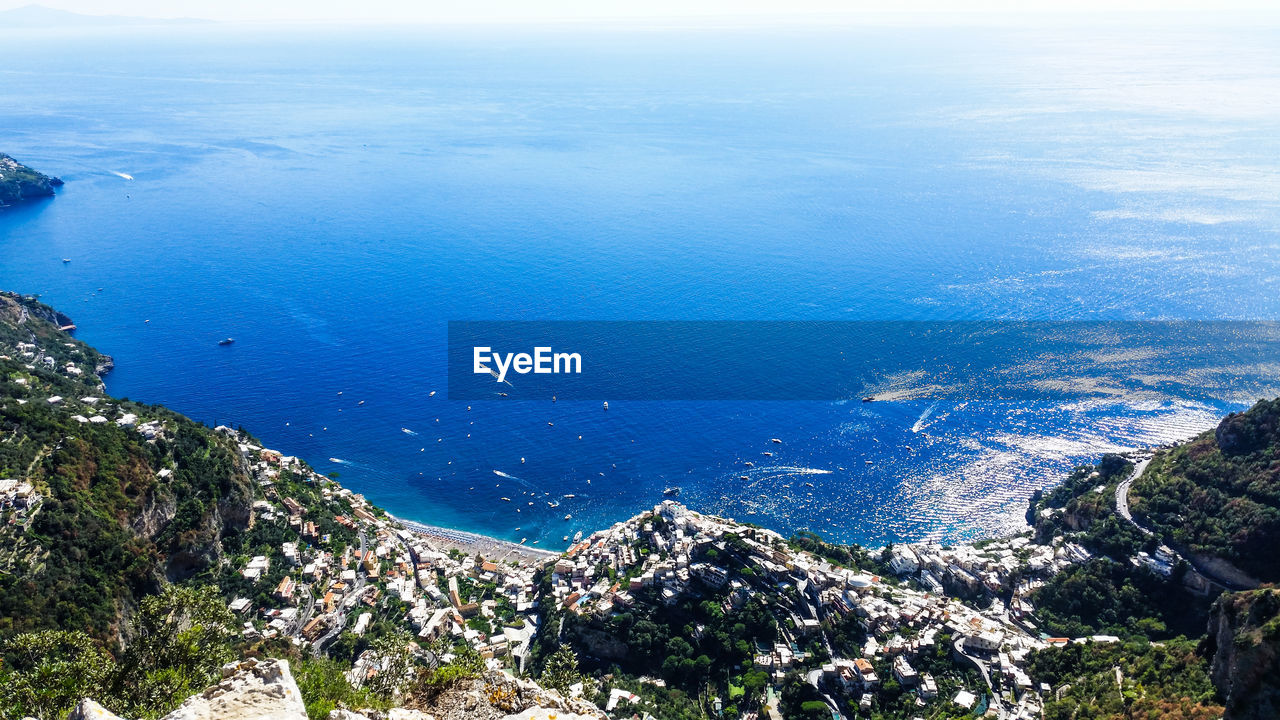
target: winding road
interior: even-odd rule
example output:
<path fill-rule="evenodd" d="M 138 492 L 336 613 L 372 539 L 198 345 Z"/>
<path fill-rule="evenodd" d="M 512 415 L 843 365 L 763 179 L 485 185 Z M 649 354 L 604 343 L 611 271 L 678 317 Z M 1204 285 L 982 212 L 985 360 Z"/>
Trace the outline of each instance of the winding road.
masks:
<path fill-rule="evenodd" d="M 1115 493 L 1115 501 L 1117 512 L 1136 528 L 1146 535 L 1155 535 L 1152 531 L 1138 523 L 1132 516 L 1128 499 L 1128 495 L 1133 482 L 1141 476 L 1153 458 L 1148 455 L 1135 464 L 1134 468 L 1128 478 L 1117 485 Z M 1244 585 L 1222 576 L 1193 558 L 1174 551 L 1175 557 L 1186 562 L 1200 575 L 1209 581 L 1226 589 L 1235 591 L 1251 589 L 1251 586 Z"/>
<path fill-rule="evenodd" d="M 1153 534 L 1150 530 L 1140 525 L 1132 516 L 1128 500 L 1128 494 L 1133 482 L 1141 476 L 1153 458 L 1148 456 L 1136 463 L 1133 470 L 1125 480 L 1118 484 L 1115 493 L 1115 502 L 1118 513 L 1145 534 Z"/>

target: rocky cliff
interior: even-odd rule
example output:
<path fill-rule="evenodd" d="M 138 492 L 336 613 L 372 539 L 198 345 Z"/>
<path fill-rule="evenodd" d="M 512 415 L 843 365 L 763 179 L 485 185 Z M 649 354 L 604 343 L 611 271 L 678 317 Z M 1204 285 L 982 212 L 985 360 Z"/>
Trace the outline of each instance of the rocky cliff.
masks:
<path fill-rule="evenodd" d="M 1242 720 L 1260 720 L 1280 717 L 1280 686 L 1274 681 L 1280 671 L 1280 590 L 1266 589 L 1255 591 L 1225 594 L 1215 603 L 1209 624 L 1209 635 L 1206 642 L 1214 651 L 1211 669 L 1212 681 L 1226 699 L 1226 717 Z"/>
<path fill-rule="evenodd" d="M 1263 589 L 1256 591 L 1223 594 L 1213 605 L 1206 644 L 1213 649 L 1212 680 L 1226 700 L 1226 718 L 1243 720 L 1262 720 L 1280 716 L 1280 686 L 1274 681 L 1280 670 L 1280 590 Z"/>
<path fill-rule="evenodd" d="M 63 185 L 62 180 L 42 174 L 20 163 L 10 156 L 0 153 L 0 206 L 11 205 L 25 200 L 54 195 L 54 188 Z"/>

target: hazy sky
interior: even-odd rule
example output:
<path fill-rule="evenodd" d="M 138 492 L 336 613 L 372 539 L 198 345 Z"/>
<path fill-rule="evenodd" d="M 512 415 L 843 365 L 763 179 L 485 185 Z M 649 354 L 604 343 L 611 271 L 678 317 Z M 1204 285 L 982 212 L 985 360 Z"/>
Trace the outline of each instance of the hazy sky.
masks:
<path fill-rule="evenodd" d="M 299 20 L 304 21 L 344 20 L 405 22 L 458 21 L 498 22 L 583 19 L 670 18 L 713 16 L 748 19 L 769 16 L 804 16 L 888 12 L 938 13 L 971 12 L 1138 12 L 1168 10 L 1272 10 L 1275 0 L 817 0 L 361 0 L 40 0 L 43 6 L 90 14 L 108 14 L 156 17 L 187 17 L 245 21 Z M 0 0 L 0 11 L 32 4 L 32 0 Z"/>

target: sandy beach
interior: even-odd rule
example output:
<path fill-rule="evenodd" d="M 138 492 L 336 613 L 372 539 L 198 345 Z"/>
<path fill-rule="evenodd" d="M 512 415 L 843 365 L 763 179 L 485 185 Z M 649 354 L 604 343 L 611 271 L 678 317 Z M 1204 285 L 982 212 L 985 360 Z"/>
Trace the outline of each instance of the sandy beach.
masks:
<path fill-rule="evenodd" d="M 435 545 L 442 549 L 457 549 L 465 553 L 482 555 L 485 559 L 500 563 L 513 561 L 523 565 L 537 565 L 560 555 L 558 551 L 540 549 L 483 535 L 426 524 L 391 516 L 397 522 L 413 533 L 429 538 Z"/>

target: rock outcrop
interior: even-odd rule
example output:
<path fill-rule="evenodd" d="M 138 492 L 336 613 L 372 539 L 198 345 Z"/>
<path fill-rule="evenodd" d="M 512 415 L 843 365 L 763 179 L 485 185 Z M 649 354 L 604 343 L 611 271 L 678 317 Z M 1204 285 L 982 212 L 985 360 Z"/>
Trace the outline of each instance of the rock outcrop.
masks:
<path fill-rule="evenodd" d="M 123 720 L 118 716 L 104 708 L 96 702 L 90 699 L 83 699 L 71 712 L 68 716 L 68 720 Z"/>
<path fill-rule="evenodd" d="M 1214 684 L 1226 699 L 1227 717 L 1236 720 L 1260 720 L 1280 717 L 1280 693 L 1274 679 L 1280 671 L 1280 591 L 1272 589 L 1223 594 L 1214 604 L 1209 623 L 1209 636 L 1206 642 L 1213 646 L 1214 654 L 1210 672 Z"/>
<path fill-rule="evenodd" d="M 224 680 L 187 700 L 162 720 L 307 720 L 306 709 L 299 690 L 293 678 L 287 661 L 274 659 L 260 661 L 251 659 L 229 664 L 223 668 Z"/>
<path fill-rule="evenodd" d="M 394 709 L 389 712 L 334 710 L 328 720 L 608 720 L 601 710 L 585 700 L 573 698 L 567 699 L 557 692 L 543 688 L 534 682 L 512 677 L 502 672 L 492 671 L 479 678 L 461 681 L 426 698 L 409 696 L 406 701 L 407 707 Z"/>
<path fill-rule="evenodd" d="M 250 659 L 229 664 L 222 669 L 224 679 L 219 683 L 188 699 L 161 720 L 307 720 L 306 708 L 287 661 L 275 659 L 259 660 Z M 90 699 L 83 699 L 68 716 L 68 720 L 125 720 Z"/>

